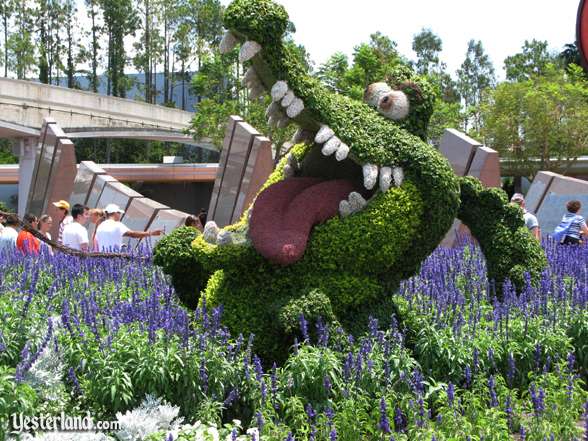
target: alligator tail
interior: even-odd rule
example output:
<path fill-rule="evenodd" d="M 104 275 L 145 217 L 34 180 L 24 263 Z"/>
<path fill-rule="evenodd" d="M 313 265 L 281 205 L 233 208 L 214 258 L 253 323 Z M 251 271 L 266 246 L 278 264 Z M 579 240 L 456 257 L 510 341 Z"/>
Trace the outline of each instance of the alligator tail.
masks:
<path fill-rule="evenodd" d="M 524 288 L 526 281 L 526 274 L 530 275 L 532 282 L 537 282 L 543 270 L 547 265 L 546 255 L 540 243 L 533 237 L 524 224 L 520 208 L 509 203 L 505 192 L 498 188 L 485 188 L 478 179 L 471 177 L 461 177 L 460 182 L 460 191 L 461 203 L 458 213 L 458 218 L 469 228 L 479 244 L 486 259 L 488 279 L 494 281 L 497 295 L 501 299 L 503 283 L 508 279 L 512 282 L 518 291 Z"/>

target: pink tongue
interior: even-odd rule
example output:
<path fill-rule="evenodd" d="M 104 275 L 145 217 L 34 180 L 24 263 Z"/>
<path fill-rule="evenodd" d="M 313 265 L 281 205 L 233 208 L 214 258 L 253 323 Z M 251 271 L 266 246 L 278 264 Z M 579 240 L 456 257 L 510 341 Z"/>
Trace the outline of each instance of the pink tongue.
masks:
<path fill-rule="evenodd" d="M 252 210 L 252 216 L 250 220 L 249 235 L 256 250 L 271 262 L 280 265 L 288 265 L 297 261 L 303 256 L 312 227 L 338 214 L 339 202 L 348 197 L 349 193 L 355 190 L 353 183 L 345 179 L 325 181 L 319 178 L 300 177 L 287 179 L 270 186 L 258 196 Z"/>

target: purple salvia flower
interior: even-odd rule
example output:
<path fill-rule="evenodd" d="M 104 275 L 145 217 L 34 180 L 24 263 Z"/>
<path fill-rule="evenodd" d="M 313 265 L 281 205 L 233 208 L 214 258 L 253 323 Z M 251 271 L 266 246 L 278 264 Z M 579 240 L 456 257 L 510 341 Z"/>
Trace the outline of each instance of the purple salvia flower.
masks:
<path fill-rule="evenodd" d="M 237 431 L 234 427 L 231 432 L 231 441 L 236 441 L 237 439 Z"/>
<path fill-rule="evenodd" d="M 327 419 L 329 427 L 333 425 L 334 417 L 334 413 L 333 409 L 330 406 L 325 409 L 325 414 L 327 417 Z"/>
<path fill-rule="evenodd" d="M 513 382 L 516 370 L 515 364 L 515 360 L 513 355 L 512 352 L 509 352 L 508 357 L 508 363 L 507 378 L 508 384 L 512 389 L 513 383 Z"/>
<path fill-rule="evenodd" d="M 208 375 L 206 369 L 205 360 L 203 357 L 201 360 L 199 371 L 200 382 L 201 382 L 204 393 L 206 394 L 208 390 Z"/>
<path fill-rule="evenodd" d="M 513 413 L 511 398 L 511 397 L 512 396 L 508 395 L 505 401 L 505 412 L 509 426 L 510 427 L 512 417 Z"/>
<path fill-rule="evenodd" d="M 567 364 L 568 370 L 570 373 L 574 371 L 575 366 L 575 362 L 576 360 L 574 354 L 571 352 L 567 354 Z"/>
<path fill-rule="evenodd" d="M 287 437 L 285 441 L 294 441 L 294 436 L 293 438 L 292 432 L 289 432 Z"/>
<path fill-rule="evenodd" d="M 77 377 L 73 368 L 70 367 L 68 371 L 68 377 L 72 384 L 75 392 L 76 394 L 81 395 L 82 391 Z"/>
<path fill-rule="evenodd" d="M 495 389 L 495 381 L 493 376 L 490 376 L 488 380 L 488 385 L 490 397 L 490 407 L 496 407 L 499 405 Z"/>
<path fill-rule="evenodd" d="M 407 419 L 400 408 L 400 407 L 396 406 L 395 409 L 394 415 L 394 419 L 395 431 L 398 432 L 404 432 L 407 426 Z"/>
<path fill-rule="evenodd" d="M 305 408 L 305 409 L 309 422 L 309 424 L 312 424 L 316 416 L 316 413 L 312 407 L 313 406 L 309 403 L 308 402 Z"/>
<path fill-rule="evenodd" d="M 302 335 L 304 341 L 309 341 L 308 327 L 308 323 L 305 318 L 303 314 L 301 314 L 299 318 L 300 327 Z"/>
<path fill-rule="evenodd" d="M 447 395 L 448 403 L 450 407 L 453 407 L 454 399 L 454 395 L 455 391 L 454 386 L 451 382 L 448 384 L 447 391 Z"/>
<path fill-rule="evenodd" d="M 334 428 L 330 430 L 329 440 L 332 441 L 337 441 L 337 432 L 335 428 Z"/>
<path fill-rule="evenodd" d="M 327 396 L 329 396 L 331 392 L 332 388 L 331 380 L 330 379 L 329 375 L 325 375 L 323 379 L 323 386 L 325 390 Z"/>
<path fill-rule="evenodd" d="M 260 358 L 256 355 L 254 355 L 253 360 L 254 368 L 256 375 L 256 379 L 257 381 L 261 381 L 263 376 L 263 369 L 262 367 Z"/>
<path fill-rule="evenodd" d="M 387 414 L 386 403 L 383 397 L 380 401 L 380 417 L 379 428 L 382 432 L 387 434 L 392 432 L 391 431 L 390 426 Z"/>
<path fill-rule="evenodd" d="M 238 390 L 239 389 L 233 388 L 225 400 L 223 404 L 225 408 L 229 407 L 239 398 L 239 394 Z"/>
<path fill-rule="evenodd" d="M 465 368 L 465 387 L 468 388 L 470 387 L 472 379 L 472 375 L 470 366 L 468 364 Z"/>
<path fill-rule="evenodd" d="M 259 411 L 255 414 L 256 418 L 257 427 L 260 433 L 262 432 L 265 422 L 262 413 Z"/>

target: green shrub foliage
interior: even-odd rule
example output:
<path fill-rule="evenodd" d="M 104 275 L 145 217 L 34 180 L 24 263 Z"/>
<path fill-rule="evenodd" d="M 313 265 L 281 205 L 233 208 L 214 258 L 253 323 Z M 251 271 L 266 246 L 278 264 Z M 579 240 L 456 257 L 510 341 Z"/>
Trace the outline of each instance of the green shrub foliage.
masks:
<path fill-rule="evenodd" d="M 461 195 L 462 203 L 459 210 L 458 216 L 470 229 L 479 242 L 487 262 L 488 278 L 495 281 L 498 295 L 502 292 L 502 282 L 508 279 L 520 289 L 525 286 L 525 274 L 529 274 L 533 281 L 537 281 L 543 268 L 547 265 L 545 254 L 539 242 L 533 238 L 524 223 L 521 210 L 517 205 L 507 203 L 507 195 L 503 190 L 496 188 L 484 188 L 477 179 L 470 177 L 461 178 Z"/>
<path fill-rule="evenodd" d="M 206 285 L 209 275 L 203 270 L 196 257 L 195 251 L 191 245 L 192 241 L 201 233 L 192 227 L 182 227 L 173 231 L 169 236 L 163 237 L 154 250 L 154 263 L 162 267 L 165 272 L 170 275 L 176 292 L 180 299 L 188 306 L 192 308 L 197 306 L 199 293 Z"/>
<path fill-rule="evenodd" d="M 386 324 L 394 306 L 390 295 L 402 280 L 414 274 L 422 262 L 441 241 L 459 212 L 476 235 L 483 235 L 483 246 L 489 253 L 490 274 L 498 280 L 513 276 L 521 277 L 524 270 L 537 270 L 545 263 L 540 257 L 528 258 L 526 251 L 538 254 L 536 246 L 520 228 L 520 212 L 508 207 L 502 195 L 495 197 L 493 192 L 475 191 L 477 182 L 460 189 L 460 181 L 442 155 L 424 141 L 434 99 L 432 88 L 406 68 L 400 68 L 386 79 L 393 88 L 409 82 L 418 86 L 418 93 L 410 88 L 404 89 L 411 103 L 411 111 L 404 120 L 397 122 L 386 119 L 366 104 L 332 92 L 307 74 L 289 45 L 283 44 L 281 37 L 288 25 L 288 16 L 283 7 L 268 0 L 236 0 L 225 10 L 224 25 L 242 41 L 255 40 L 263 49 L 249 62 L 268 91 L 277 80 L 285 80 L 290 90 L 304 102 L 304 111 L 293 120 L 302 128 L 313 132 L 326 123 L 350 149 L 349 157 L 358 163 L 402 167 L 404 175 L 403 185 L 375 194 L 365 209 L 345 218 L 334 217 L 313 229 L 303 258 L 291 266 L 279 267 L 263 259 L 249 243 L 219 246 L 206 243 L 200 235 L 195 235 L 192 251 L 186 249 L 186 244 L 192 237 L 182 231 L 161 242 L 157 250 L 157 259 L 171 275 L 182 296 L 193 295 L 207 275 L 211 275 L 201 295 L 208 305 L 223 305 L 225 322 L 234 333 L 255 333 L 256 350 L 275 359 L 284 359 L 287 347 L 293 342 L 298 315 L 303 314 L 314 320 L 320 315 L 326 320 L 339 323 L 350 332 L 365 330 L 369 315 L 384 318 Z M 266 187 L 284 179 L 285 158 L 266 182 Z M 292 154 L 300 163 L 313 146 L 301 144 L 293 147 Z M 247 229 L 247 215 L 227 230 Z M 481 220 L 498 212 L 503 214 L 491 224 Z M 475 211 L 460 206 L 460 190 L 465 204 Z M 491 210 L 480 216 L 474 214 L 484 209 Z"/>

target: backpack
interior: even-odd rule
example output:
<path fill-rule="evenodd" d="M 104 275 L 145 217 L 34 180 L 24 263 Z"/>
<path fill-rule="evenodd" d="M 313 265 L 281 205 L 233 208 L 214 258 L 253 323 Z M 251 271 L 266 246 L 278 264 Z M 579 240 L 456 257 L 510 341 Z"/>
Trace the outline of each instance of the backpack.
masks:
<path fill-rule="evenodd" d="M 557 243 L 561 243 L 565 238 L 572 224 L 576 220 L 575 216 L 568 219 L 563 219 L 560 223 L 554 230 L 552 237 Z"/>

